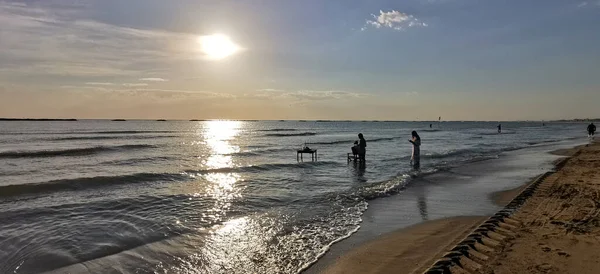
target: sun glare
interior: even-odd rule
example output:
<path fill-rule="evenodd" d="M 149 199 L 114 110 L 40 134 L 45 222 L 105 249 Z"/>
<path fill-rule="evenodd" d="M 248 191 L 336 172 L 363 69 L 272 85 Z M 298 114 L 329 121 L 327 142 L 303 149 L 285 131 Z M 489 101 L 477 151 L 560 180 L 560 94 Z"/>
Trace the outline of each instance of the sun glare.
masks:
<path fill-rule="evenodd" d="M 203 36 L 199 37 L 198 41 L 200 44 L 202 52 L 212 59 L 222 59 L 234 54 L 240 50 L 240 47 L 233 42 L 229 37 L 221 34 L 212 34 L 214 35 Z"/>

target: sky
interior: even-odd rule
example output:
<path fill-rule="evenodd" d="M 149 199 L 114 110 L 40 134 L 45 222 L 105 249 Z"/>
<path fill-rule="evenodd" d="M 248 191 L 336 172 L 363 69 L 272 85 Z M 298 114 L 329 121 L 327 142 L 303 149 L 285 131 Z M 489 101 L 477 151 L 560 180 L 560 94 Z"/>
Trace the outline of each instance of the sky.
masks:
<path fill-rule="evenodd" d="M 440 116 L 445 120 L 541 120 L 600 117 L 600 31 L 600 0 L 504 0 L 492 1 L 470 0 L 209 0 L 0 0 L 0 117 L 61 118 L 190 119 L 264 119 L 435 120 Z M 217 53 L 232 47 L 232 55 L 215 57 L 215 53 L 205 50 L 209 37 L 224 37 L 228 44 L 219 42 L 211 47 Z"/>

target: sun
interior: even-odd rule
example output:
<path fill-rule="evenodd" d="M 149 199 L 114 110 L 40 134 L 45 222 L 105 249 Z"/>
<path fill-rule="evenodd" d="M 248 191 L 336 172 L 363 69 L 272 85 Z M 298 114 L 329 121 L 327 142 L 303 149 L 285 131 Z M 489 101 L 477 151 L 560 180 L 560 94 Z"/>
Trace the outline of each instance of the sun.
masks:
<path fill-rule="evenodd" d="M 215 34 L 211 35 L 198 37 L 198 41 L 202 52 L 212 59 L 222 59 L 232 55 L 239 51 L 240 47 L 233 42 L 228 36 L 221 34 Z"/>

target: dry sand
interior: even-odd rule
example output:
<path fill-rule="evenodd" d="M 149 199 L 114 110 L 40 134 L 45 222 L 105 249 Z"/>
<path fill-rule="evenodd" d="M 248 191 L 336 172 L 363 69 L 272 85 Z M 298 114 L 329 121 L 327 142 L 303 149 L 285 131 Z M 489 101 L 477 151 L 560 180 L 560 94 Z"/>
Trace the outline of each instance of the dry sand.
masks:
<path fill-rule="evenodd" d="M 356 273 L 418 273 L 423 271 L 433 263 L 435 259 L 444 253 L 483 221 L 486 217 L 456 217 L 452 218 L 430 221 L 419 224 L 384 235 L 375 240 L 360 246 L 337 259 L 335 263 L 321 273 L 343 273 L 347 274 Z"/>
<path fill-rule="evenodd" d="M 485 261 L 479 273 L 493 274 L 516 273 L 600 273 L 600 142 L 579 148 L 560 170 L 546 179 L 532 197 L 511 218 L 522 222 L 521 226 L 515 230 L 516 236 L 504 243 L 491 254 L 489 259 Z"/>

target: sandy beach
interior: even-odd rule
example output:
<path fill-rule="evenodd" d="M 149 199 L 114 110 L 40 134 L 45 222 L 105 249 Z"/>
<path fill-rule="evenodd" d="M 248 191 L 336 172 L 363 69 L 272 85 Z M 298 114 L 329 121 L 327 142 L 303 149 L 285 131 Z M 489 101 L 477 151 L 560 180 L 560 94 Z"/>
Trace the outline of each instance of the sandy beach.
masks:
<path fill-rule="evenodd" d="M 560 166 L 558 171 L 544 180 L 535 194 L 510 218 L 521 223 L 502 244 L 486 253 L 486 259 L 477 261 L 479 265 L 477 271 L 454 268 L 452 273 L 597 273 L 597 266 L 600 261 L 597 244 L 599 239 L 598 195 L 600 188 L 600 145 L 595 143 L 568 149 L 563 149 L 552 152 L 552 154 L 571 157 Z M 321 273 L 422 273 L 436 260 L 440 258 L 482 222 L 486 217 L 471 217 L 465 216 L 429 221 L 383 235 L 376 239 L 357 247 L 341 256 Z M 528 183 L 513 189 L 493 193 L 489 198 L 496 204 L 504 206 L 530 184 Z"/>
<path fill-rule="evenodd" d="M 563 167 L 544 181 L 536 192 L 512 218 L 523 224 L 514 231 L 515 237 L 511 238 L 489 255 L 490 259 L 483 263 L 480 273 L 598 273 L 598 265 L 600 261 L 600 248 L 598 244 L 600 237 L 600 203 L 600 143 L 595 143 L 576 150 L 572 158 L 568 160 Z"/>
<path fill-rule="evenodd" d="M 341 257 L 332 265 L 321 273 L 331 274 L 336 273 L 400 273 L 398 270 L 403 270 L 401 273 L 417 273 L 426 269 L 436 258 L 440 256 L 459 240 L 465 236 L 467 232 L 473 229 L 483 221 L 485 217 L 456 217 L 430 221 L 384 235 L 353 250 Z"/>

